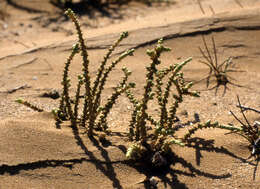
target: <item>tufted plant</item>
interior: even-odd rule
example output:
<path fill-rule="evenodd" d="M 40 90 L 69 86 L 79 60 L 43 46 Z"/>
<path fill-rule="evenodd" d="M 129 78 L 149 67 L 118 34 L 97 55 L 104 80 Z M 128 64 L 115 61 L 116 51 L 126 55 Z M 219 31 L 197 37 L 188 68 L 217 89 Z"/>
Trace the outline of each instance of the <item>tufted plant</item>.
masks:
<path fill-rule="evenodd" d="M 66 62 L 64 68 L 62 82 L 63 90 L 61 95 L 60 104 L 58 108 L 51 110 L 56 120 L 56 127 L 60 129 L 60 124 L 64 121 L 70 121 L 73 128 L 79 124 L 86 129 L 87 135 L 92 136 L 95 130 L 107 131 L 107 117 L 119 96 L 131 88 L 135 87 L 134 83 L 129 83 L 128 79 L 131 73 L 126 67 L 122 69 L 124 75 L 121 81 L 114 89 L 114 91 L 108 99 L 103 103 L 101 98 L 104 90 L 106 82 L 112 70 L 124 59 L 128 56 L 133 55 L 134 49 L 127 50 L 121 54 L 109 65 L 107 65 L 112 53 L 122 40 L 128 37 L 128 32 L 123 32 L 120 37 L 108 50 L 104 57 L 102 62 L 101 62 L 95 78 L 91 78 L 89 72 L 89 61 L 87 48 L 78 19 L 72 10 L 68 9 L 65 14 L 70 17 L 75 25 L 78 37 L 78 42 L 73 47 L 71 53 Z M 70 93 L 71 85 L 69 75 L 69 70 L 72 63 L 73 59 L 77 54 L 81 54 L 82 58 L 82 73 L 78 77 L 78 83 L 76 87 L 76 93 L 73 98 Z M 35 110 L 40 111 L 40 109 L 26 101 L 19 99 L 18 102 L 27 106 Z M 82 106 L 83 106 L 82 113 L 80 116 L 79 113 L 80 97 L 84 98 Z"/>
<path fill-rule="evenodd" d="M 133 142 L 131 146 L 129 147 L 126 155 L 128 159 L 141 160 L 148 158 L 152 165 L 160 166 L 168 163 L 164 156 L 170 151 L 170 146 L 171 144 L 185 145 L 175 135 L 175 133 L 179 127 L 175 126 L 174 122 L 176 118 L 176 111 L 183 100 L 184 96 L 190 96 L 197 97 L 200 95 L 196 92 L 190 91 L 192 84 L 191 82 L 187 83 L 185 80 L 181 71 L 184 66 L 192 60 L 189 58 L 183 62 L 171 66 L 165 69 L 159 70 L 158 67 L 161 63 L 160 57 L 162 53 L 170 51 L 170 48 L 165 47 L 161 38 L 154 49 L 147 51 L 147 55 L 150 57 L 151 61 L 150 65 L 145 69 L 147 70 L 146 77 L 146 82 L 144 86 L 144 93 L 141 99 L 136 99 L 131 91 L 132 90 L 126 90 L 126 95 L 134 107 L 129 127 L 129 137 Z M 153 100 L 157 101 L 160 108 L 160 111 L 157 119 L 148 114 L 149 106 L 148 102 Z M 152 131 L 150 131 L 149 127 L 152 127 Z"/>

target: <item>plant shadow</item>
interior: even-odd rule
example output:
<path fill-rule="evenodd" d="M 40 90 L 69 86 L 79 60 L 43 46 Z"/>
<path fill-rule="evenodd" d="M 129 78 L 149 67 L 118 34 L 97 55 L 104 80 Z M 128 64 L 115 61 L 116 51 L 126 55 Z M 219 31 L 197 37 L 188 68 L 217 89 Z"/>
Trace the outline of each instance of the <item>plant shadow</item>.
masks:
<path fill-rule="evenodd" d="M 213 179 L 222 179 L 231 177 L 231 174 L 226 174 L 218 175 L 202 171 L 194 166 L 189 162 L 172 151 L 170 155 L 173 161 L 172 161 L 170 166 L 159 169 L 155 168 L 143 163 L 137 163 L 129 160 L 113 161 L 110 159 L 108 151 L 104 148 L 111 146 L 116 147 L 124 153 L 126 153 L 127 149 L 124 145 L 115 145 L 110 142 L 101 143 L 95 137 L 90 137 L 91 143 L 99 150 L 101 155 L 104 160 L 101 160 L 95 156 L 93 152 L 89 151 L 80 135 L 77 127 L 72 127 L 73 132 L 76 142 L 84 152 L 86 156 L 80 158 L 76 158 L 61 160 L 43 160 L 27 163 L 23 163 L 15 165 L 0 165 L 0 175 L 6 174 L 14 175 L 19 174 L 20 171 L 25 170 L 32 170 L 50 167 L 64 167 L 72 170 L 75 165 L 84 163 L 85 162 L 92 163 L 95 165 L 96 169 L 100 171 L 112 182 L 113 188 L 123 188 L 118 178 L 114 169 L 114 165 L 119 164 L 124 164 L 130 167 L 134 168 L 140 173 L 145 175 L 148 180 L 146 180 L 142 183 L 144 188 L 153 188 L 149 181 L 150 178 L 155 176 L 158 177 L 165 187 L 168 186 L 172 188 L 188 188 L 178 177 L 182 176 L 186 176 L 191 177 L 201 176 Z M 230 156 L 240 160 L 247 163 L 247 160 L 237 156 L 232 153 L 226 149 L 222 147 L 220 148 L 214 147 L 212 140 L 207 140 L 199 138 L 193 138 L 188 141 L 188 147 L 196 149 L 196 154 L 197 164 L 200 164 L 201 155 L 201 151 L 208 151 L 218 153 L 222 153 Z M 187 169 L 187 171 L 180 170 L 174 167 L 179 163 L 183 168 Z"/>
<path fill-rule="evenodd" d="M 202 155 L 201 152 L 204 151 L 210 152 L 221 153 L 227 155 L 240 161 L 244 163 L 248 163 L 250 165 L 254 166 L 253 179 L 254 181 L 258 165 L 259 159 L 260 158 L 257 158 L 255 159 L 256 163 L 252 163 L 252 161 L 249 161 L 249 158 L 253 156 L 251 156 L 248 158 L 243 158 L 236 155 L 225 148 L 223 146 L 219 147 L 214 146 L 214 140 L 207 140 L 202 138 L 196 137 L 187 140 L 187 147 L 193 148 L 195 149 L 196 159 L 196 164 L 199 165 L 200 165 Z"/>
<path fill-rule="evenodd" d="M 91 142 L 101 153 L 102 158 L 96 157 L 94 153 L 89 150 L 86 145 L 79 133 L 78 127 L 72 127 L 73 134 L 77 145 L 81 148 L 85 155 L 83 157 L 67 159 L 50 159 L 42 160 L 31 162 L 20 163 L 15 165 L 10 165 L 4 164 L 0 165 L 0 175 L 8 174 L 12 175 L 16 175 L 23 171 L 29 171 L 51 167 L 54 168 L 60 167 L 64 167 L 72 170 L 75 165 L 85 163 L 92 163 L 96 168 L 99 171 L 111 181 L 113 188 L 123 188 L 119 180 L 116 175 L 114 168 L 114 164 L 121 164 L 126 162 L 121 160 L 116 161 L 112 161 L 109 156 L 107 151 L 100 143 L 100 142 L 93 137 L 89 137 Z M 112 145 L 110 142 L 108 143 L 103 143 L 107 147 Z"/>
<path fill-rule="evenodd" d="M 129 161 L 126 163 L 130 166 L 133 167 L 141 173 L 145 175 L 147 179 L 143 182 L 144 188 L 153 188 L 155 187 L 150 185 L 149 179 L 155 176 L 159 178 L 164 185 L 164 188 L 168 186 L 172 188 L 188 188 L 186 184 L 180 181 L 179 176 L 184 176 L 193 177 L 200 176 L 212 179 L 223 179 L 228 178 L 232 176 L 230 173 L 218 175 L 216 174 L 205 172 L 197 168 L 189 162 L 182 157 L 178 156 L 175 152 L 171 152 L 170 156 L 173 161 L 171 162 L 170 166 L 161 168 L 159 169 L 151 166 L 144 163 L 139 163 L 141 162 L 136 163 Z M 187 141 L 187 147 L 195 149 L 196 163 L 199 167 L 201 160 L 202 156 L 201 152 L 204 151 L 224 154 L 243 162 L 256 166 L 253 177 L 255 178 L 256 171 L 258 163 L 254 164 L 250 162 L 245 158 L 240 157 L 234 154 L 225 148 L 223 147 L 218 147 L 214 146 L 214 140 L 206 140 L 202 138 L 192 138 Z M 177 164 L 181 164 L 183 168 L 189 170 L 185 171 L 174 168 Z M 121 148 L 125 154 L 126 152 L 126 148 Z"/>

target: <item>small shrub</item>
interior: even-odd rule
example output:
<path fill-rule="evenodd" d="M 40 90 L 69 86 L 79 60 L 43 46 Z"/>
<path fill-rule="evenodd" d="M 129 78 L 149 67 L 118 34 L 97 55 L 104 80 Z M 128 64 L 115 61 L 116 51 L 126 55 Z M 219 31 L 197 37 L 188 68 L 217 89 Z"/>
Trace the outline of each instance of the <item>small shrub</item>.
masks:
<path fill-rule="evenodd" d="M 212 37 L 213 54 L 211 53 L 205 40 L 204 36 L 202 36 L 204 47 L 206 51 L 206 54 L 199 46 L 199 49 L 204 59 L 204 61 L 200 60 L 201 64 L 202 63 L 209 67 L 209 72 L 208 76 L 203 79 L 206 79 L 206 85 L 209 90 L 211 90 L 215 89 L 215 96 L 217 93 L 218 89 L 221 85 L 224 86 L 224 90 L 223 95 L 224 96 L 226 92 L 226 89 L 230 89 L 226 85 L 229 84 L 240 87 L 243 87 L 230 81 L 234 78 L 230 78 L 232 77 L 228 75 L 228 73 L 233 72 L 241 72 L 241 71 L 233 69 L 234 64 L 231 57 L 227 59 L 220 64 L 218 62 L 217 51 L 214 38 Z M 213 76 L 214 79 L 215 77 L 216 85 L 210 88 L 209 87 L 210 80 Z"/>
<path fill-rule="evenodd" d="M 78 44 L 74 46 L 71 54 L 66 63 L 64 68 L 63 81 L 62 83 L 63 87 L 63 92 L 61 100 L 59 109 L 57 112 L 57 114 L 60 119 L 56 121 L 60 121 L 62 119 L 67 119 L 71 120 L 71 125 L 76 126 L 79 121 L 80 125 L 86 128 L 88 135 L 93 135 L 93 129 L 106 130 L 107 128 L 107 123 L 106 119 L 111 109 L 115 103 L 118 97 L 128 89 L 134 87 L 134 83 L 127 83 L 128 78 L 132 73 L 126 69 L 128 68 L 122 68 L 124 76 L 122 80 L 114 89 L 114 91 L 110 98 L 108 98 L 104 106 L 102 106 L 101 101 L 101 96 L 107 79 L 109 75 L 116 65 L 120 62 L 126 57 L 133 54 L 134 49 L 128 50 L 123 53 L 115 60 L 110 65 L 106 67 L 107 62 L 115 48 L 119 45 L 120 42 L 128 36 L 128 32 L 123 32 L 120 37 L 109 49 L 103 60 L 100 65 L 96 78 L 92 81 L 89 75 L 89 64 L 87 48 L 85 43 L 79 23 L 75 15 L 71 9 L 69 9 L 64 13 L 69 16 L 74 23 L 77 31 L 78 37 Z M 70 80 L 68 78 L 68 72 L 70 64 L 74 56 L 74 55 L 80 51 L 82 58 L 83 73 L 78 78 L 78 83 L 74 103 L 74 111 L 72 105 L 72 100 L 69 95 Z M 85 91 L 84 96 L 83 112 L 81 117 L 78 116 L 78 109 L 81 86 L 84 86 Z"/>
<path fill-rule="evenodd" d="M 176 115 L 176 111 L 185 96 L 190 96 L 199 97 L 198 93 L 189 91 L 193 84 L 185 82 L 181 70 L 187 63 L 191 61 L 191 57 L 183 62 L 176 64 L 165 69 L 160 70 L 156 67 L 161 64 L 160 55 L 164 52 L 170 51 L 170 48 L 164 47 L 163 44 L 163 40 L 161 39 L 153 50 L 148 50 L 147 53 L 152 62 L 150 64 L 147 68 L 146 78 L 146 82 L 144 86 L 144 93 L 141 100 L 136 99 L 130 90 L 126 90 L 126 95 L 134 107 L 129 127 L 129 136 L 133 143 L 128 149 L 126 155 L 128 159 L 147 161 L 153 165 L 153 166 L 160 167 L 168 164 L 167 155 L 170 151 L 170 145 L 172 144 L 184 145 L 174 134 L 178 129 L 180 127 L 175 127 L 174 122 Z M 159 119 L 157 120 L 148 114 L 147 111 L 149 109 L 148 102 L 154 99 L 155 96 L 160 107 Z M 152 127 L 151 133 L 148 128 L 147 123 L 148 121 Z M 172 94 L 172 88 L 175 86 L 176 92 Z M 170 101 L 170 97 L 175 100 Z M 166 79 L 165 85 L 163 84 Z"/>
<path fill-rule="evenodd" d="M 85 128 L 89 136 L 93 135 L 93 130 L 96 129 L 106 131 L 107 129 L 107 117 L 112 108 L 119 96 L 129 89 L 134 87 L 134 83 L 128 83 L 127 80 L 131 73 L 126 67 L 122 69 L 124 76 L 119 84 L 114 89 L 114 91 L 105 103 L 101 103 L 101 98 L 108 76 L 118 63 L 128 56 L 132 55 L 135 49 L 126 50 L 107 67 L 107 63 L 112 53 L 122 40 L 128 36 L 128 32 L 123 32 L 120 37 L 109 49 L 100 65 L 95 79 L 90 78 L 89 71 L 89 62 L 86 44 L 81 31 L 80 25 L 74 13 L 70 8 L 64 13 L 69 16 L 74 23 L 78 34 L 78 43 L 74 45 L 71 53 L 65 64 L 64 68 L 62 81 L 63 91 L 61 96 L 59 108 L 53 109 L 52 113 L 54 114 L 56 121 L 56 125 L 59 129 L 61 123 L 66 120 L 70 120 L 73 127 L 76 127 L 78 123 Z M 69 68 L 75 55 L 81 52 L 82 60 L 82 74 L 78 76 L 78 81 L 75 98 L 72 98 L 70 94 L 70 89 Z M 84 88 L 84 98 L 82 114 L 80 117 L 78 112 L 80 101 L 80 96 L 82 85 Z M 19 100 L 18 102 L 38 111 L 33 105 L 25 101 Z"/>

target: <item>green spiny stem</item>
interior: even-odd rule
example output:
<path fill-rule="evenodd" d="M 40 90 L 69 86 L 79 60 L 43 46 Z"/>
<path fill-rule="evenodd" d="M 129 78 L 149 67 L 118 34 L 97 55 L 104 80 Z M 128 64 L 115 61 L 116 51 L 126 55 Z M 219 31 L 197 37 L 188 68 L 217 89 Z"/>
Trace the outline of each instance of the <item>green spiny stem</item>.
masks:
<path fill-rule="evenodd" d="M 175 65 L 171 65 L 170 67 L 166 68 L 163 69 L 158 72 L 158 77 L 159 75 L 160 79 L 162 79 L 174 70 L 177 64 L 173 64 Z"/>
<path fill-rule="evenodd" d="M 199 97 L 199 94 L 196 92 L 191 92 L 187 90 L 190 88 L 191 88 L 192 84 L 191 82 L 184 86 L 183 87 L 179 85 L 178 78 L 174 80 L 173 81 L 173 82 L 177 90 L 178 94 L 179 95 L 175 95 L 174 93 L 173 98 L 176 100 L 170 108 L 170 115 L 168 119 L 168 125 L 171 129 L 172 127 L 174 118 L 176 117 L 176 113 L 178 106 L 179 108 L 179 103 L 183 102 L 183 95 L 187 95 L 195 97 Z"/>
<path fill-rule="evenodd" d="M 175 77 L 177 78 L 171 78 L 171 82 L 175 85 L 175 87 L 177 90 L 178 95 L 174 94 L 173 95 L 173 99 L 174 97 L 175 101 L 170 107 L 170 111 L 169 109 L 170 115 L 168 118 L 168 127 L 172 128 L 173 123 L 175 116 L 176 118 L 176 113 L 178 106 L 179 108 L 179 103 L 183 102 L 183 90 L 182 90 L 179 82 L 178 81 L 178 76 Z"/>
<path fill-rule="evenodd" d="M 108 101 L 102 110 L 102 115 L 101 113 L 100 119 L 97 125 L 98 129 L 99 128 L 102 126 L 103 126 L 103 130 L 105 130 L 107 129 L 106 120 L 107 116 L 115 103 L 119 96 L 127 90 L 136 86 L 134 85 L 136 84 L 132 83 L 126 84 L 127 81 L 129 76 L 131 75 L 131 72 L 126 69 L 128 68 L 124 68 L 122 69 L 125 75 L 122 81 L 119 86 L 114 89 L 115 90 L 114 92 L 108 100 Z"/>
<path fill-rule="evenodd" d="M 74 44 L 71 54 L 67 60 L 67 61 L 64 68 L 63 77 L 62 86 L 63 84 L 63 91 L 62 96 L 64 96 L 64 100 L 66 104 L 66 108 L 70 117 L 72 125 L 75 126 L 76 122 L 76 119 L 75 121 L 71 105 L 71 101 L 69 95 L 70 80 L 68 78 L 69 67 L 71 63 L 71 62 L 74 57 L 79 51 L 79 48 L 77 43 L 75 46 Z M 60 106 L 60 111 L 64 110 L 64 108 L 62 106 L 64 102 L 63 101 L 62 103 L 63 99 L 61 99 Z M 65 112 L 61 112 L 66 115 L 66 109 Z"/>
<path fill-rule="evenodd" d="M 106 82 L 107 78 L 109 74 L 118 63 L 122 61 L 122 60 L 128 56 L 129 56 L 133 55 L 134 49 L 129 49 L 131 50 L 128 50 L 123 53 L 114 61 L 112 63 L 105 71 L 99 85 L 98 91 L 95 95 L 95 99 L 93 105 L 93 111 L 90 115 L 90 122 L 94 127 L 94 124 L 98 114 L 97 115 L 97 110 L 100 105 L 100 102 L 101 94 L 104 88 L 104 86 Z M 130 72 L 126 74 L 129 75 L 130 73 Z"/>
<path fill-rule="evenodd" d="M 134 108 L 139 104 L 138 100 L 136 99 L 131 91 L 132 90 L 126 90 L 125 93 L 130 102 L 133 104 Z"/>
<path fill-rule="evenodd" d="M 102 62 L 101 63 L 100 67 L 98 71 L 98 73 L 94 82 L 94 86 L 92 91 L 92 95 L 95 96 L 96 91 L 99 84 L 100 84 L 100 80 L 102 75 L 104 71 L 105 66 L 112 53 L 114 50 L 119 44 L 122 40 L 128 37 L 128 32 L 123 32 L 120 36 L 120 37 L 109 49 Z"/>
<path fill-rule="evenodd" d="M 182 147 L 186 146 L 185 145 L 182 141 L 179 140 L 174 138 L 170 138 L 169 140 L 164 141 L 163 146 L 160 148 L 165 152 L 166 152 L 171 148 L 169 147 L 173 144 L 176 144 Z"/>
<path fill-rule="evenodd" d="M 170 115 L 168 119 L 168 127 L 171 128 L 172 128 L 173 123 L 174 121 L 175 116 L 176 118 L 176 113 L 178 106 L 179 108 L 179 103 L 181 103 L 183 99 L 182 100 L 182 95 L 181 97 L 175 98 L 175 102 L 171 105 L 173 106 L 170 106 L 170 110 L 169 111 Z"/>
<path fill-rule="evenodd" d="M 192 127 L 194 128 L 188 130 L 188 133 L 184 135 L 184 141 L 185 141 L 191 137 L 191 135 L 192 135 L 198 130 L 205 128 L 216 128 L 216 126 L 220 124 L 217 123 L 212 125 L 210 120 L 209 120 L 204 124 L 199 124 L 195 127 Z"/>
<path fill-rule="evenodd" d="M 197 131 L 201 129 L 208 128 L 218 128 L 228 130 L 234 132 L 243 132 L 243 129 L 241 128 L 229 125 L 222 125 L 217 122 L 211 123 L 211 122 L 209 119 L 207 122 L 203 124 L 199 124 L 195 127 L 194 127 L 188 131 L 188 133 L 184 135 L 184 139 L 185 141 L 191 137 L 191 135 L 192 135 Z"/>
<path fill-rule="evenodd" d="M 87 49 L 83 36 L 79 22 L 76 16 L 72 10 L 70 9 L 69 9 L 64 13 L 69 16 L 73 22 L 76 28 L 78 36 L 81 52 L 81 53 L 83 60 L 83 75 L 85 83 L 85 91 L 86 95 L 85 96 L 85 100 L 83 109 L 83 113 L 81 123 L 82 126 L 85 127 L 85 125 L 87 118 L 87 113 L 91 118 L 93 109 L 93 104 L 91 90 L 91 83 L 89 73 L 89 68 L 88 70 L 89 63 Z M 93 119 L 89 118 L 88 133 L 90 135 L 94 134 L 93 133 L 93 125 L 92 120 Z"/>
<path fill-rule="evenodd" d="M 32 104 L 29 102 L 20 98 L 19 98 L 14 101 L 20 104 L 24 104 L 23 105 L 28 107 L 35 111 L 39 112 L 43 112 L 44 110 L 37 106 Z"/>
<path fill-rule="evenodd" d="M 107 121 L 106 120 L 107 116 L 118 98 L 122 93 L 129 88 L 131 88 L 131 86 L 127 85 L 129 86 L 125 86 L 125 87 L 120 89 L 116 89 L 115 91 L 108 100 L 108 101 L 104 108 L 100 117 L 100 120 L 98 124 L 97 125 L 97 126 L 99 129 L 102 125 L 102 129 L 105 130 L 107 129 L 107 123 L 106 125 Z"/>
<path fill-rule="evenodd" d="M 169 79 L 167 83 L 165 91 L 163 97 L 162 102 L 160 106 L 161 106 L 161 110 L 160 125 L 162 126 L 166 123 L 167 123 L 168 114 L 167 107 L 168 99 L 170 92 L 171 86 L 172 86 L 175 75 L 173 74 L 176 72 L 173 72 L 173 73 Z"/>
<path fill-rule="evenodd" d="M 154 75 L 157 70 L 156 68 L 156 64 L 158 60 L 156 58 L 148 69 L 147 67 L 148 74 L 147 72 L 146 79 L 146 85 L 144 88 L 145 90 L 141 104 L 140 110 L 141 112 L 141 117 L 140 115 L 141 120 L 139 120 L 139 124 L 137 126 L 137 132 L 141 132 L 137 134 L 139 135 L 137 136 L 141 136 L 141 140 L 145 140 L 146 136 L 146 123 L 145 119 L 147 118 L 146 115 L 147 104 L 150 99 L 150 94 L 152 90 L 153 84 L 153 79 Z M 138 138 L 137 140 L 139 140 Z"/>
<path fill-rule="evenodd" d="M 144 87 L 144 92 L 142 100 L 141 99 L 139 110 L 135 110 L 136 114 L 136 119 L 135 117 L 136 123 L 133 125 L 135 125 L 136 131 L 135 135 L 137 141 L 142 140 L 140 141 L 145 142 L 147 135 L 146 126 L 147 114 L 146 112 L 147 108 L 147 104 L 149 100 L 153 99 L 153 95 L 152 90 L 154 80 L 154 76 L 157 72 L 157 70 L 156 66 L 160 64 L 161 63 L 159 58 L 162 52 L 169 51 L 170 51 L 170 48 L 167 48 L 162 45 L 163 41 L 161 38 L 158 42 L 157 46 L 152 50 L 147 50 L 147 54 L 150 58 L 152 61 L 149 67 L 145 68 L 147 69 L 146 79 L 146 83 Z"/>
<path fill-rule="evenodd" d="M 78 83 L 76 93 L 75 99 L 74 112 L 74 117 L 76 121 L 78 118 L 78 108 L 80 96 L 80 93 L 81 87 L 84 83 L 83 77 L 80 75 L 78 77 Z"/>
<path fill-rule="evenodd" d="M 115 66 L 125 58 L 128 56 L 132 55 L 134 51 L 134 49 L 130 49 L 132 50 L 128 50 L 123 53 L 114 61 L 112 63 L 106 70 L 105 68 L 105 71 L 101 80 L 99 86 L 98 90 L 96 91 L 94 103 L 94 111 L 98 108 L 100 104 L 100 100 L 103 89 L 110 72 L 112 71 Z M 93 115 L 93 119 L 95 120 L 97 115 L 96 112 L 94 112 Z"/>
<path fill-rule="evenodd" d="M 166 124 L 171 127 L 173 123 L 173 120 L 175 117 L 176 110 L 179 102 L 182 102 L 182 91 L 183 91 L 179 85 L 180 82 L 178 82 L 178 74 L 183 67 L 189 62 L 193 59 L 189 58 L 183 62 L 175 65 L 172 74 L 168 80 L 165 91 L 160 104 L 161 108 L 160 124 L 162 128 L 168 121 L 169 123 L 170 124 Z M 172 84 L 176 84 L 175 85 L 179 94 L 179 97 L 180 101 L 175 101 L 174 105 L 177 107 L 174 107 L 170 108 L 171 112 L 170 119 L 168 119 L 167 105 L 170 92 L 170 91 Z M 181 75 L 182 77 L 182 74 Z"/>
<path fill-rule="evenodd" d="M 153 117 L 147 114 L 146 116 L 148 121 L 150 121 L 151 124 L 155 126 L 158 125 L 158 122 L 153 119 Z"/>
<path fill-rule="evenodd" d="M 188 63 L 193 59 L 191 58 L 189 58 L 184 61 L 176 65 L 173 72 L 174 72 L 173 75 L 175 75 Z"/>
<path fill-rule="evenodd" d="M 163 78 L 169 74 L 169 73 L 175 69 L 176 65 L 172 66 L 172 64 L 170 67 L 159 71 L 156 74 L 156 78 L 157 76 L 156 83 L 156 90 L 157 88 L 156 92 L 158 103 L 161 107 L 162 105 L 163 98 L 162 95 L 162 89 L 163 81 L 162 83 Z"/>
<path fill-rule="evenodd" d="M 65 90 L 66 88 L 66 92 L 64 93 L 66 106 L 67 109 L 69 114 L 72 126 L 76 126 L 76 121 L 74 117 L 72 108 L 70 99 L 68 91 L 69 91 L 69 85 L 70 87 L 69 80 L 68 80 L 64 83 L 64 87 L 66 84 Z"/>
<path fill-rule="evenodd" d="M 57 129 L 60 129 L 62 127 L 60 126 L 63 121 L 62 120 L 60 114 L 61 113 L 60 109 L 55 108 L 53 109 L 52 109 L 51 113 L 52 113 L 56 122 L 55 123 Z"/>
<path fill-rule="evenodd" d="M 78 44 L 74 44 L 76 45 L 73 45 L 71 54 L 70 55 L 65 64 L 63 74 L 63 78 L 61 84 L 63 85 L 63 89 L 62 96 L 64 98 L 61 98 L 60 105 L 60 110 L 63 110 L 64 108 L 65 97 L 65 93 L 68 88 L 69 87 L 65 85 L 68 81 L 68 74 L 70 65 L 75 55 L 79 52 L 79 48 Z"/>
<path fill-rule="evenodd" d="M 59 117 L 63 120 L 67 119 L 68 115 L 68 114 L 65 104 L 65 98 L 64 93 L 62 93 L 60 101 L 59 109 L 58 114 Z"/>
<path fill-rule="evenodd" d="M 130 140 L 133 140 L 135 135 L 135 125 L 137 121 L 136 118 L 137 120 L 137 112 L 139 111 L 138 108 L 135 108 L 133 112 L 132 111 L 131 119 L 129 127 L 129 136 Z"/>
<path fill-rule="evenodd" d="M 127 150 L 126 157 L 128 159 L 136 160 L 142 157 L 143 154 L 145 150 L 141 144 L 137 143 L 133 143 Z"/>
<path fill-rule="evenodd" d="M 141 110 L 140 120 L 138 120 L 139 124 L 137 126 L 137 136 L 141 136 L 141 140 L 145 141 L 146 135 L 146 116 L 147 104 L 150 99 L 150 94 L 152 91 L 154 76 L 157 71 L 156 65 L 159 65 L 160 63 L 159 56 L 160 58 L 160 51 L 156 48 L 152 51 L 147 51 L 147 53 L 150 57 L 152 61 L 150 67 L 147 67 L 146 82 L 146 84 L 144 88 L 145 91 L 144 92 L 143 98 L 141 103 L 140 112 Z M 139 138 L 136 139 L 139 140 Z"/>
<path fill-rule="evenodd" d="M 125 91 L 125 93 L 130 102 L 132 103 L 134 107 L 134 111 L 132 112 L 131 119 L 129 127 L 129 136 L 130 140 L 133 140 L 135 133 L 134 129 L 136 128 L 134 127 L 136 123 L 137 113 L 140 109 L 140 104 L 137 99 L 136 100 L 132 92 L 129 89 Z"/>
<path fill-rule="evenodd" d="M 158 79 L 157 77 L 156 82 L 156 89 L 157 87 L 156 93 L 156 97 L 159 105 L 162 105 L 162 99 L 163 101 L 162 92 L 162 88 L 161 87 L 163 84 L 161 80 L 162 79 Z"/>

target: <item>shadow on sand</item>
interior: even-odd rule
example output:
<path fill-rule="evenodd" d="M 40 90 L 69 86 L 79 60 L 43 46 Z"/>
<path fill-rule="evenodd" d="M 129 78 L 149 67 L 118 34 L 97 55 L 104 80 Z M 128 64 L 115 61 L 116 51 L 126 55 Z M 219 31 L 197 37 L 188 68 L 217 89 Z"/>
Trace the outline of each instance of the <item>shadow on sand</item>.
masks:
<path fill-rule="evenodd" d="M 181 182 L 177 177 L 184 176 L 192 177 L 201 176 L 213 179 L 222 179 L 226 178 L 231 177 L 231 174 L 216 175 L 214 174 L 205 172 L 200 170 L 184 159 L 173 152 L 171 154 L 172 161 L 170 166 L 162 169 L 158 169 L 147 165 L 142 162 L 134 162 L 126 160 L 122 161 L 110 161 L 109 153 L 105 147 L 111 146 L 115 147 L 119 149 L 124 153 L 126 153 L 126 147 L 122 145 L 113 145 L 112 143 L 108 142 L 103 143 L 103 146 L 98 140 L 93 137 L 90 138 L 91 143 L 100 151 L 101 155 L 104 160 L 101 160 L 96 157 L 93 152 L 89 151 L 81 136 L 77 127 L 73 127 L 72 131 L 77 144 L 82 149 L 86 156 L 79 158 L 60 160 L 44 160 L 27 163 L 23 163 L 15 165 L 0 165 L 0 175 L 7 174 L 5 173 L 12 175 L 19 174 L 19 172 L 23 170 L 27 171 L 49 167 L 65 167 L 73 170 L 73 166 L 77 164 L 81 164 L 85 162 L 93 163 L 97 170 L 101 171 L 112 183 L 113 188 L 123 188 L 120 181 L 117 177 L 114 169 L 114 165 L 119 164 L 123 164 L 136 169 L 140 173 L 145 175 L 147 179 L 142 183 L 144 188 L 152 188 L 149 182 L 149 178 L 155 176 L 159 178 L 164 185 L 174 188 L 188 188 L 185 183 Z M 212 140 L 207 140 L 199 138 L 193 138 L 188 141 L 188 147 L 196 149 L 196 153 L 197 165 L 200 165 L 201 151 L 206 151 L 225 154 L 232 157 L 237 159 L 243 162 L 247 162 L 247 160 L 237 156 L 232 153 L 223 147 L 219 148 L 214 146 Z M 176 164 L 181 164 L 182 167 L 189 171 L 184 171 L 174 168 Z"/>

